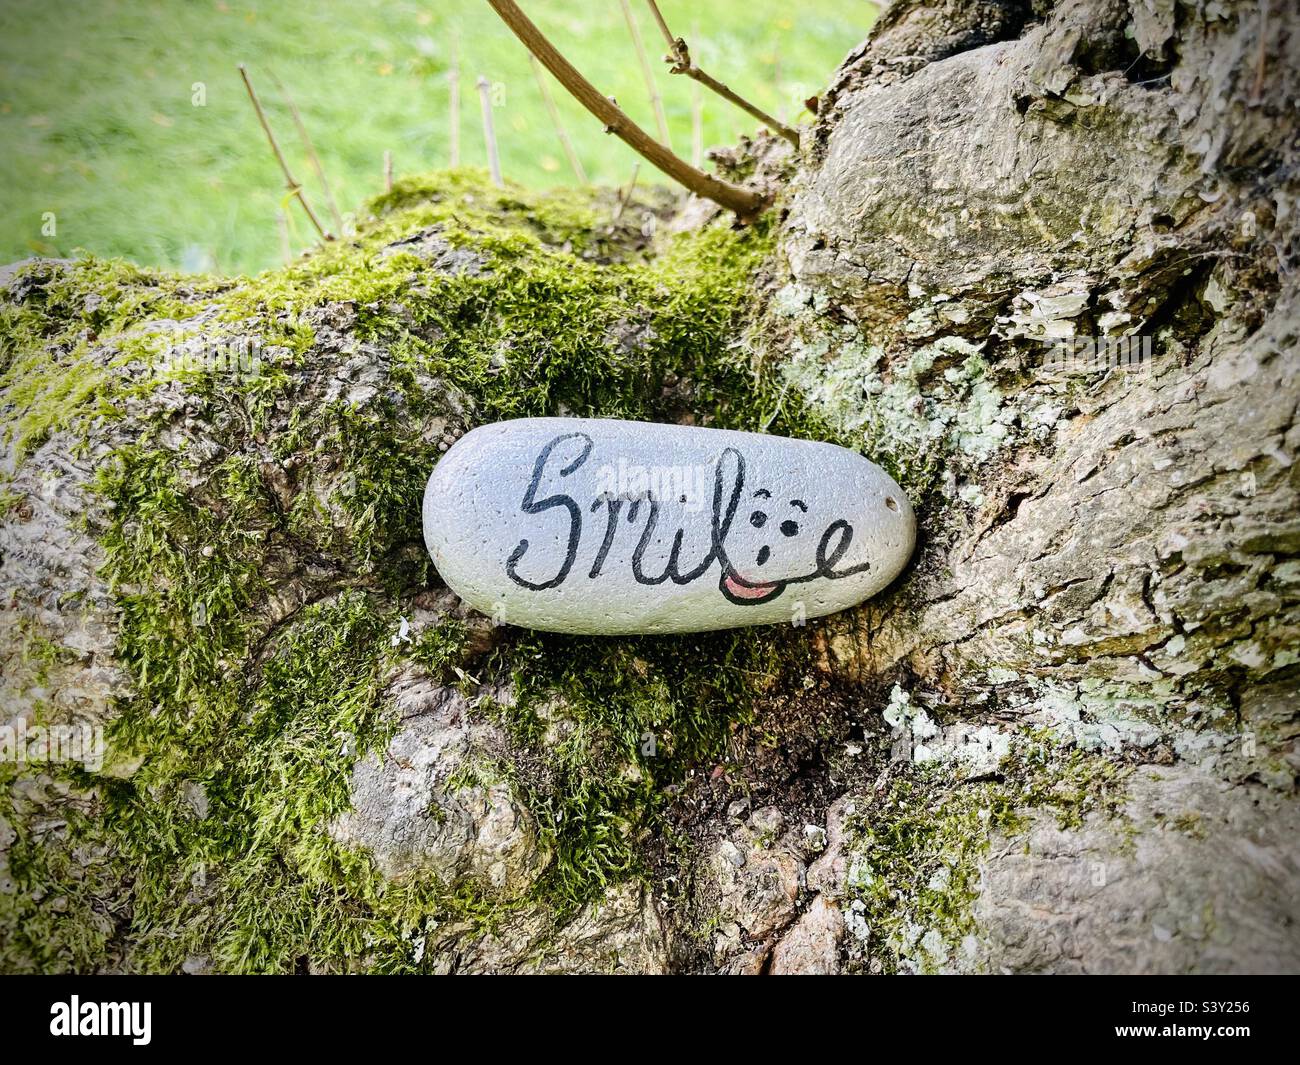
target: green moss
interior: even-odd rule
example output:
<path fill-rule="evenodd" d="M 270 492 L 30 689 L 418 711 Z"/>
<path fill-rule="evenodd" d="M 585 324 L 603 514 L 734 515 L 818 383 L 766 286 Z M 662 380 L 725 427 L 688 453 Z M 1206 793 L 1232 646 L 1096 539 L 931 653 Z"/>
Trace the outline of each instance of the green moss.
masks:
<path fill-rule="evenodd" d="M 1185 812 L 1170 818 L 1167 822 L 1168 826 L 1173 830 L 1199 840 L 1207 838 L 1208 832 L 1203 818 L 1200 814 L 1193 812 Z"/>
<path fill-rule="evenodd" d="M 420 633 L 410 651 L 410 657 L 432 677 L 446 677 L 464 661 L 469 639 L 469 631 L 464 622 L 454 618 L 448 618 Z"/>
<path fill-rule="evenodd" d="M 886 788 L 849 820 L 851 862 L 847 877 L 852 901 L 848 910 L 850 927 L 864 943 L 873 966 L 885 971 L 932 971 L 962 967 L 973 960 L 964 941 L 977 930 L 971 909 L 979 891 L 979 866 L 995 833 L 1006 836 L 1022 832 L 1032 811 L 1054 813 L 1061 828 L 1078 828 L 1093 809 L 1116 813 L 1126 769 L 1106 758 L 1060 747 L 1042 734 L 1020 736 L 1000 766 L 998 778 L 956 782 L 948 766 L 907 764 L 896 769 Z"/>
<path fill-rule="evenodd" d="M 0 302 L 0 401 L 18 415 L 7 422 L 4 437 L 20 456 L 38 447 L 54 429 L 70 428 L 95 415 L 111 416 L 121 399 L 139 389 L 139 357 L 149 349 L 151 338 L 136 331 L 140 323 L 184 316 L 186 298 L 194 296 L 194 285 L 172 275 L 141 269 L 124 263 L 88 257 L 64 264 L 41 259 L 20 267 L 9 285 L 25 295 L 19 302 Z"/>
<path fill-rule="evenodd" d="M 285 971 L 300 958 L 361 953 L 365 902 L 338 890 L 338 880 L 351 873 L 366 886 L 368 865 L 328 840 L 324 826 L 348 805 L 348 779 L 356 757 L 387 742 L 390 728 L 379 699 L 381 669 L 388 647 L 388 616 L 369 595 L 347 592 L 335 600 L 306 607 L 276 634 L 271 651 L 257 674 L 208 694 L 211 721 L 187 734 L 184 757 L 152 755 L 136 775 L 116 788 L 111 813 L 114 841 L 132 857 L 142 874 L 133 892 L 139 956 L 145 968 L 175 968 L 187 955 L 210 955 L 221 968 L 238 971 Z M 203 805 L 196 811 L 192 798 L 194 788 L 202 789 Z"/>
<path fill-rule="evenodd" d="M 357 756 L 385 745 L 393 725 L 380 692 L 399 655 L 435 678 L 460 668 L 466 627 L 447 621 L 410 646 L 392 642 L 405 601 L 434 578 L 420 538 L 419 499 L 442 432 L 518 415 L 598 414 L 799 432 L 801 412 L 735 340 L 755 271 L 771 248 L 767 231 L 716 225 L 644 246 L 631 224 L 613 225 L 610 193 L 496 191 L 471 172 L 404 181 L 374 203 L 359 236 L 240 285 L 189 282 L 93 260 L 28 266 L 6 315 L 0 401 L 21 413 L 8 432 L 25 455 L 56 429 L 84 437 L 99 420 L 125 418 L 131 398 L 179 378 L 212 447 L 167 446 L 175 415 L 144 403 L 125 436 L 134 441 L 98 462 L 94 486 L 103 503 L 88 519 L 118 611 L 116 656 L 131 678 L 110 730 L 110 746 L 140 767 L 120 780 L 50 766 L 54 780 L 92 797 L 56 840 L 42 835 L 24 808 L 5 807 L 17 835 L 10 864 L 17 892 L 0 896 L 0 928 L 30 930 L 5 936 L 5 968 L 90 970 L 118 959 L 134 969 L 171 970 L 196 957 L 230 972 L 421 968 L 416 945 L 435 921 L 488 929 L 524 905 L 569 914 L 612 882 L 642 873 L 642 855 L 674 786 L 722 755 L 732 726 L 751 715 L 754 698 L 806 655 L 806 633 L 765 631 L 615 642 L 516 633 L 473 670 L 484 682 L 514 678 L 515 702 L 480 709 L 499 718 L 526 757 L 473 771 L 509 780 L 537 817 L 556 860 L 526 898 L 510 900 L 417 876 L 385 883 L 367 857 L 336 844 L 326 828 L 348 802 L 348 778 Z M 205 342 L 256 345 L 256 373 L 235 372 L 225 357 L 176 366 L 177 344 L 201 335 Z M 344 359 L 325 347 L 357 344 L 366 387 L 319 401 Z M 275 596 L 286 573 L 317 574 L 288 605 Z M 57 919 L 37 899 L 67 897 Z"/>
<path fill-rule="evenodd" d="M 5 484 L 0 487 L 0 517 L 6 517 L 17 512 L 26 500 L 26 494 L 20 491 L 15 490 Z"/>
<path fill-rule="evenodd" d="M 77 658 L 76 653 L 52 639 L 38 628 L 35 622 L 25 617 L 20 617 L 11 635 L 17 653 L 15 657 L 31 669 L 30 684 L 43 687 L 48 683 L 52 669 L 56 667 L 73 663 Z"/>
<path fill-rule="evenodd" d="M 235 674 L 230 667 L 246 655 L 253 622 L 249 612 L 264 590 L 260 564 L 271 520 L 263 488 L 246 458 L 232 457 L 215 469 L 206 491 L 220 506 L 208 506 L 182 489 L 174 455 L 133 446 L 123 449 L 99 471 L 95 487 L 111 505 L 109 526 L 99 536 L 107 558 L 104 572 L 119 607 L 117 658 L 133 677 L 136 691 L 115 724 L 114 736 L 126 745 L 160 747 L 173 742 L 189 744 L 198 731 L 206 736 L 216 730 Z"/>
<path fill-rule="evenodd" d="M 123 914 L 121 904 L 113 901 L 121 898 L 121 885 L 134 874 L 120 854 L 85 843 L 79 849 L 69 845 L 68 839 L 87 841 L 102 838 L 101 812 L 93 802 L 67 806 L 64 827 L 41 826 L 28 819 L 24 808 L 16 806 L 12 788 L 20 771 L 11 764 L 0 764 L 0 839 L 6 827 L 15 835 L 0 858 L 0 879 L 11 881 L 0 895 L 0 967 L 5 973 L 91 971 L 107 962 Z"/>
<path fill-rule="evenodd" d="M 516 742 L 536 759 L 537 769 L 513 776 L 557 856 L 536 891 L 565 913 L 596 896 L 609 882 L 641 873 L 645 838 L 663 832 L 663 809 L 691 773 L 722 761 L 733 729 L 751 722 L 755 697 L 808 667 L 809 649 L 798 630 L 764 629 L 665 638 L 599 639 L 533 634 L 515 644 L 507 657 L 515 684 L 515 703 L 496 712 Z"/>

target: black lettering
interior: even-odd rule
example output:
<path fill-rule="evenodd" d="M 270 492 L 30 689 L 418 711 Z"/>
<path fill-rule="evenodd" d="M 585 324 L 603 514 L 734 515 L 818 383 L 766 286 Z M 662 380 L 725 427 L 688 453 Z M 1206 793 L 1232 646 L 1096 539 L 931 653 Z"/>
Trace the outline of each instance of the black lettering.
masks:
<path fill-rule="evenodd" d="M 559 586 L 566 579 L 576 557 L 582 526 L 582 518 L 579 506 L 569 495 L 557 493 L 539 501 L 535 497 L 548 460 L 553 450 L 563 442 L 580 438 L 584 443 L 580 455 L 560 470 L 560 477 L 568 477 L 585 463 L 593 447 L 593 440 L 586 433 L 569 433 L 555 438 L 542 449 L 535 463 L 533 474 L 521 506 L 523 513 L 538 514 L 561 506 L 568 512 L 570 525 L 565 559 L 555 576 L 548 581 L 533 582 L 519 576 L 515 568 L 528 550 L 529 542 L 526 538 L 521 540 L 507 560 L 506 571 L 512 582 L 531 590 L 542 590 Z"/>

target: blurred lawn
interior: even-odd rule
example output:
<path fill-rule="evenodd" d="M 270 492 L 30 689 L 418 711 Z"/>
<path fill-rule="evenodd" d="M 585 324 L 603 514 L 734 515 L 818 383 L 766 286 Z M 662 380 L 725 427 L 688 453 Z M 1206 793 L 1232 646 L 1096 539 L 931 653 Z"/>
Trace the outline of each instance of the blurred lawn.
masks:
<path fill-rule="evenodd" d="M 329 212 L 269 72 L 275 72 L 295 98 L 344 214 L 382 188 L 383 152 L 391 150 L 397 175 L 447 166 L 449 147 L 448 72 L 453 39 L 459 43 L 461 162 L 486 166 L 476 79 L 481 74 L 497 84 L 494 117 L 505 176 L 534 187 L 574 181 L 540 98 L 525 51 L 483 0 L 256 4 L 230 0 L 6 0 L 0 15 L 0 263 L 36 253 L 66 255 L 77 249 L 192 270 L 255 271 L 281 258 L 276 212 L 284 202 L 283 184 L 240 82 L 235 64 L 246 62 L 286 155 L 323 221 Z M 661 7 L 674 31 L 687 37 L 698 63 L 771 112 L 794 122 L 806 97 L 820 92 L 843 56 L 864 37 L 877 8 L 862 0 L 710 0 L 662 0 Z M 653 133 L 654 119 L 618 0 L 524 0 L 521 6 L 585 74 Z M 562 118 L 592 182 L 623 184 L 636 158 L 551 81 Z M 661 40 L 642 0 L 631 0 L 666 108 L 675 150 L 690 159 L 693 82 L 667 74 Z M 729 144 L 754 126 L 749 117 L 706 93 L 703 98 L 704 145 Z M 312 242 L 305 219 L 288 209 L 294 249 Z M 56 233 L 42 234 L 48 211 L 54 214 Z M 647 164 L 639 180 L 662 180 Z"/>

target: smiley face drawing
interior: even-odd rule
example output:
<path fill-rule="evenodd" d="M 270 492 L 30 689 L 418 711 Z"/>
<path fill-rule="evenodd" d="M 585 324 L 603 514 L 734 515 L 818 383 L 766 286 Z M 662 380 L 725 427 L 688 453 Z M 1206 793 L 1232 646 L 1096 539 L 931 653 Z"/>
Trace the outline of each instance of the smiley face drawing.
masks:
<path fill-rule="evenodd" d="M 854 531 L 847 519 L 836 518 L 818 530 L 816 517 L 802 497 L 789 493 L 775 494 L 771 488 L 761 487 L 750 492 L 745 484 L 747 464 L 741 452 L 728 448 L 719 459 L 714 499 L 715 552 L 721 563 L 718 591 L 730 602 L 739 606 L 766 603 L 778 598 L 789 586 L 806 583 L 820 578 L 838 580 L 871 570 L 870 559 L 839 565 L 853 545 Z M 719 489 L 731 476 L 731 497 L 724 516 L 719 520 Z"/>
<path fill-rule="evenodd" d="M 763 580 L 764 569 L 772 560 L 772 543 L 767 541 L 758 547 L 753 559 L 752 577 L 746 578 L 730 566 L 724 566 L 720 582 L 720 589 L 726 598 L 735 603 L 762 602 L 775 598 L 785 589 L 784 581 Z M 772 494 L 769 489 L 759 489 L 754 494 L 754 508 L 746 519 L 752 528 L 761 532 L 767 530 L 771 541 L 778 531 L 781 538 L 788 540 L 796 539 L 802 531 L 799 519 L 807 515 L 808 506 L 802 499 L 792 498 L 787 504 L 794 516 L 777 521 L 781 506 L 771 506 Z M 777 542 L 778 552 L 782 545 Z"/>

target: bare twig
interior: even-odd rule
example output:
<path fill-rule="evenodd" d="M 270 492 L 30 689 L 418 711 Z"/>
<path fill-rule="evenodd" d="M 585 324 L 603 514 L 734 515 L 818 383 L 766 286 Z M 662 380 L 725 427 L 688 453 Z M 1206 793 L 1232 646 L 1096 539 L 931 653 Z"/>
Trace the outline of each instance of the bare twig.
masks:
<path fill-rule="evenodd" d="M 458 38 L 453 34 L 451 52 L 451 65 L 447 75 L 449 86 L 449 164 L 453 169 L 460 166 L 460 75 Z"/>
<path fill-rule="evenodd" d="M 477 81 L 477 86 L 480 98 L 482 119 L 491 180 L 496 187 L 503 187 L 497 144 L 494 131 L 490 83 L 485 76 L 480 75 Z"/>
<path fill-rule="evenodd" d="M 703 102 L 701 89 L 698 83 L 694 83 L 692 98 L 692 162 L 697 168 L 702 166 L 704 150 L 703 135 Z"/>
<path fill-rule="evenodd" d="M 393 165 L 392 154 L 390 150 L 385 150 L 383 154 L 383 161 L 384 183 L 385 192 L 391 192 L 393 185 Z"/>
<path fill-rule="evenodd" d="M 529 59 L 545 106 L 553 124 L 557 138 L 570 165 L 581 184 L 587 184 L 587 175 L 561 121 L 558 111 L 541 67 L 534 55 L 530 51 Z"/>
<path fill-rule="evenodd" d="M 304 212 L 321 238 L 327 241 L 333 239 L 323 228 L 308 202 L 299 183 L 295 180 L 290 171 L 249 78 L 245 65 L 241 63 L 238 68 L 260 123 L 281 169 L 290 194 L 296 197 Z"/>
<path fill-rule="evenodd" d="M 630 180 L 626 188 L 620 191 L 616 209 L 611 224 L 617 224 L 620 220 L 633 193 L 639 175 L 640 161 L 634 163 Z"/>
<path fill-rule="evenodd" d="M 640 32 L 628 0 L 620 0 L 622 11 L 636 52 L 653 110 L 660 142 L 671 149 L 670 136 L 662 99 L 658 91 Z"/>
<path fill-rule="evenodd" d="M 1266 81 L 1269 14 L 1269 0 L 1260 0 L 1259 44 L 1256 62 L 1256 71 L 1249 102 L 1251 106 L 1258 106 L 1262 100 Z"/>
<path fill-rule="evenodd" d="M 704 158 L 703 97 L 702 86 L 696 81 L 692 81 L 691 85 L 692 97 L 692 163 L 697 167 L 702 167 Z M 691 29 L 693 39 L 698 38 L 698 23 L 693 22 Z"/>
<path fill-rule="evenodd" d="M 787 124 L 786 119 L 788 113 L 786 100 L 782 92 L 782 79 L 781 58 L 778 44 L 773 46 L 773 57 L 772 61 L 774 89 L 780 101 L 776 117 L 783 124 Z"/>
<path fill-rule="evenodd" d="M 268 70 L 268 74 L 289 109 L 304 150 L 320 184 L 336 228 L 341 232 L 344 227 L 344 222 L 319 158 L 294 100 L 290 93 L 274 72 Z"/>
<path fill-rule="evenodd" d="M 768 199 L 759 192 L 726 182 L 693 167 L 655 140 L 628 118 L 617 105 L 603 95 L 562 56 L 512 0 L 488 0 L 491 6 L 521 41 L 575 98 L 613 133 L 667 175 L 695 193 L 737 213 L 743 219 L 749 219 L 760 213 L 768 204 Z"/>
<path fill-rule="evenodd" d="M 283 209 L 276 209 L 276 223 L 282 257 L 286 266 L 291 264 L 292 257 L 287 217 Z"/>
<path fill-rule="evenodd" d="M 673 36 L 655 0 L 646 0 L 671 52 L 665 59 L 671 64 L 670 71 L 675 74 L 684 74 L 709 88 L 738 107 L 797 147 L 799 143 L 799 135 L 794 129 L 738 95 L 726 85 L 700 69 L 692 60 L 686 40 Z"/>

